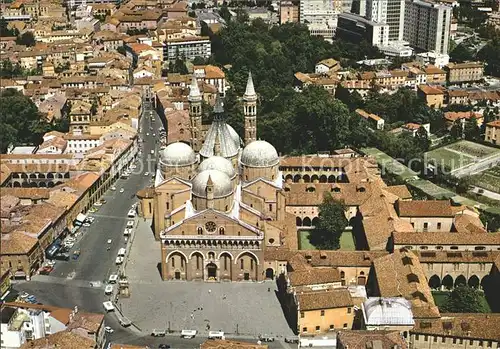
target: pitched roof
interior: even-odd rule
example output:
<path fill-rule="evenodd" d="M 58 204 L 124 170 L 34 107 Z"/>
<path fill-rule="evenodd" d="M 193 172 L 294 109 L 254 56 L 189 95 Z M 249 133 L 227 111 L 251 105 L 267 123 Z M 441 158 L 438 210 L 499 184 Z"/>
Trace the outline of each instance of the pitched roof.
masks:
<path fill-rule="evenodd" d="M 416 253 L 421 263 L 493 263 L 500 259 L 500 251 L 418 251 Z"/>
<path fill-rule="evenodd" d="M 337 334 L 337 345 L 342 344 L 342 348 L 357 349 L 364 349 L 373 348 L 388 349 L 396 347 L 400 349 L 407 349 L 408 347 L 406 342 L 398 331 L 379 331 L 357 330 L 355 331 L 339 331 Z M 375 343 L 380 343 L 380 346 L 376 347 Z"/>
<path fill-rule="evenodd" d="M 487 126 L 491 127 L 500 128 L 500 120 L 495 120 L 490 122 L 489 123 L 488 121 Z"/>
<path fill-rule="evenodd" d="M 500 245 L 500 233 L 464 233 L 442 232 L 421 232 L 417 233 L 413 232 L 393 232 L 394 245 L 427 245 L 431 244 L 436 245 L 478 245 L 482 246 L 493 245 Z"/>
<path fill-rule="evenodd" d="M 352 307 L 354 304 L 351 296 L 349 292 L 345 287 L 341 289 L 336 289 L 327 291 L 315 292 L 310 292 L 297 294 L 298 307 L 300 311 L 305 311 L 327 309 L 348 307 Z"/>
<path fill-rule="evenodd" d="M 418 88 L 420 90 L 427 95 L 442 95 L 444 94 L 444 90 L 436 86 L 424 85 L 419 85 Z"/>
<path fill-rule="evenodd" d="M 83 349 L 87 348 L 91 349 L 95 348 L 96 342 L 93 340 L 68 331 L 61 331 L 26 343 L 21 346 L 20 349 L 55 349 L 59 348 L 70 349 Z"/>
<path fill-rule="evenodd" d="M 295 251 L 285 251 L 279 250 L 273 251 L 265 250 L 265 260 L 289 261 L 293 258 L 300 258 L 306 266 L 307 262 L 306 257 L 310 261 L 310 265 L 314 267 L 370 267 L 374 259 L 389 254 L 385 251 Z"/>
<path fill-rule="evenodd" d="M 396 205 L 396 209 L 400 217 L 453 217 L 453 213 L 451 209 L 451 203 L 447 200 L 425 200 L 403 201 L 399 200 Z"/>
<path fill-rule="evenodd" d="M 472 314 L 464 313 L 458 314 L 450 313 L 442 314 L 441 319 L 431 320 L 433 321 L 425 320 L 416 321 L 416 326 L 410 331 L 413 333 L 435 335 L 447 337 L 456 337 L 460 338 L 484 340 L 500 341 L 500 314 L 482 314 L 476 313 Z"/>
<path fill-rule="evenodd" d="M 0 246 L 0 253 L 3 255 L 9 255 L 14 254 L 16 255 L 25 254 L 29 252 L 38 245 L 38 239 L 26 233 L 22 232 L 14 232 L 7 234 L 2 234 Z"/>
<path fill-rule="evenodd" d="M 412 310 L 415 318 L 424 317 L 439 317 L 439 311 L 435 304 L 422 267 L 416 255 L 406 250 L 402 249 L 386 256 L 375 259 L 373 263 L 374 272 L 377 280 L 378 289 L 381 297 L 403 297 L 411 301 L 413 306 Z"/>
<path fill-rule="evenodd" d="M 386 187 L 382 190 L 384 190 L 398 197 L 403 200 L 405 199 L 409 199 L 413 198 L 407 186 L 403 184 L 404 185 L 395 185 Z"/>
<path fill-rule="evenodd" d="M 303 270 L 293 271 L 288 274 L 290 281 L 292 287 L 299 286 L 305 286 L 330 283 L 341 282 L 340 272 L 335 268 L 311 268 L 313 267 Z"/>

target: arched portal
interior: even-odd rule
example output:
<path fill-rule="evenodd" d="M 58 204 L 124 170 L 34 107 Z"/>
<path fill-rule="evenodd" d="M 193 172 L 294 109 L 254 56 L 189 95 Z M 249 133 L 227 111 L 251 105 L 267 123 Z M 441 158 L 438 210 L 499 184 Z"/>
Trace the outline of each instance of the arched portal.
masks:
<path fill-rule="evenodd" d="M 442 280 L 442 284 L 446 289 L 451 290 L 453 287 L 453 279 L 450 275 L 446 275 Z"/>
<path fill-rule="evenodd" d="M 217 266 L 212 262 L 210 263 L 208 263 L 206 267 L 208 280 L 217 280 Z"/>
<path fill-rule="evenodd" d="M 310 227 L 312 222 L 311 223 L 311 219 L 309 217 L 305 217 L 303 220 L 303 226 Z"/>
<path fill-rule="evenodd" d="M 439 277 L 440 276 L 434 275 L 432 276 L 431 276 L 428 282 L 429 287 L 432 289 L 439 289 L 441 285 L 441 281 Z"/>
<path fill-rule="evenodd" d="M 21 187 L 21 184 L 18 182 L 13 182 L 13 187 Z"/>
<path fill-rule="evenodd" d="M 289 174 L 285 176 L 285 180 L 288 184 L 289 183 L 293 182 L 293 176 L 290 174 Z"/>
<path fill-rule="evenodd" d="M 454 287 L 463 286 L 467 285 L 467 281 L 465 277 L 463 275 L 459 275 L 455 280 Z"/>
<path fill-rule="evenodd" d="M 320 180 L 319 179 L 318 175 L 312 175 L 311 180 L 311 182 L 316 183 Z"/>
<path fill-rule="evenodd" d="M 310 183 L 311 181 L 310 176 L 306 174 L 306 175 L 303 176 L 303 179 L 304 183 Z"/>
<path fill-rule="evenodd" d="M 303 223 L 301 218 L 300 217 L 296 217 L 296 226 L 302 226 Z"/>
<path fill-rule="evenodd" d="M 335 177 L 334 175 L 330 175 L 329 177 L 328 175 L 328 183 L 334 183 L 335 181 Z"/>
<path fill-rule="evenodd" d="M 314 217 L 312 220 L 312 226 L 316 226 L 319 222 L 319 218 L 318 217 Z"/>
<path fill-rule="evenodd" d="M 479 278 L 475 275 L 472 275 L 469 279 L 467 284 L 468 284 L 469 287 L 475 288 L 479 288 L 480 282 Z"/>
<path fill-rule="evenodd" d="M 274 270 L 271 268 L 267 268 L 265 273 L 266 279 L 274 279 Z"/>
<path fill-rule="evenodd" d="M 293 178 L 293 182 L 295 183 L 299 183 L 301 178 L 300 175 L 296 174 L 298 175 L 295 175 Z"/>
<path fill-rule="evenodd" d="M 322 183 L 327 183 L 328 180 L 326 175 L 321 175 L 319 178 L 319 182 Z"/>

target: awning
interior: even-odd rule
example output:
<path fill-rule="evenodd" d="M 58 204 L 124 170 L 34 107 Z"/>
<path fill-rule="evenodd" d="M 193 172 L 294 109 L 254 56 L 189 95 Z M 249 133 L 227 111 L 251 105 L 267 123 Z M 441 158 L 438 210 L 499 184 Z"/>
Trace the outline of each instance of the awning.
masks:
<path fill-rule="evenodd" d="M 80 213 L 76 218 L 76 221 L 78 221 L 82 223 L 84 222 L 86 218 L 87 218 L 85 214 Z"/>

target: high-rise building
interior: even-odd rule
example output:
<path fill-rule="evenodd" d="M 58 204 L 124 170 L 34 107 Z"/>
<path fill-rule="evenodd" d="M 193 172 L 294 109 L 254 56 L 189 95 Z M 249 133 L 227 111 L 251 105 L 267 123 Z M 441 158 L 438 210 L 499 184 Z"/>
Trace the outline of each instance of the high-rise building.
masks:
<path fill-rule="evenodd" d="M 408 41 L 412 46 L 428 51 L 433 51 L 438 53 L 447 54 L 449 41 L 452 12 L 452 7 L 446 5 L 417 0 L 406 0 L 405 8 L 404 29 L 404 39 Z"/>
<path fill-rule="evenodd" d="M 300 0 L 299 17 L 300 22 L 307 25 L 312 35 L 321 36 L 327 40 L 331 40 L 334 34 L 337 21 L 337 16 L 339 12 L 335 7 L 341 4 L 337 1 L 331 0 Z"/>
<path fill-rule="evenodd" d="M 405 7 L 405 0 L 367 0 L 366 5 L 366 15 L 369 20 L 379 23 L 385 23 L 389 25 L 389 41 L 400 41 L 403 39 Z"/>

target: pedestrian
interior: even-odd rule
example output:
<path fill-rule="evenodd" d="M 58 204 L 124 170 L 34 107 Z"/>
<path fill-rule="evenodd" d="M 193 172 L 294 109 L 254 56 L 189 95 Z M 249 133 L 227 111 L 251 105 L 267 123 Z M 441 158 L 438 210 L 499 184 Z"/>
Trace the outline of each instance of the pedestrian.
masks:
<path fill-rule="evenodd" d="M 268 292 L 270 292 L 270 288 L 268 286 Z"/>
<path fill-rule="evenodd" d="M 211 294 L 211 289 L 210 290 L 209 288 L 208 293 Z"/>
<path fill-rule="evenodd" d="M 223 298 L 224 301 L 226 299 L 226 295 L 224 293 Z"/>
<path fill-rule="evenodd" d="M 195 314 L 191 313 L 191 319 L 194 319 L 194 315 Z"/>

